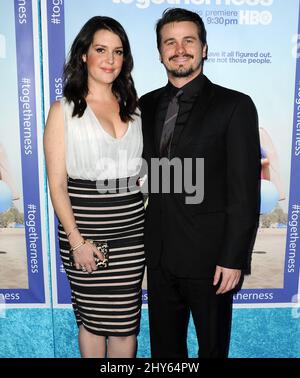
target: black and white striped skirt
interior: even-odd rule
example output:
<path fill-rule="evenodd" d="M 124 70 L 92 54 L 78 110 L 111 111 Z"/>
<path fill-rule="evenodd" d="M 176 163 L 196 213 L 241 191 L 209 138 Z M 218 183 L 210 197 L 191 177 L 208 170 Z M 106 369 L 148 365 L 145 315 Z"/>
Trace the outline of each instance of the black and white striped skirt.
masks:
<path fill-rule="evenodd" d="M 68 178 L 68 191 L 77 225 L 82 236 L 87 239 L 108 241 L 110 249 L 108 268 L 95 271 L 91 274 L 70 266 L 69 259 L 69 244 L 65 233 L 61 224 L 59 224 L 58 231 L 61 258 L 71 287 L 73 308 L 75 313 L 78 326 L 82 325 L 93 334 L 104 336 L 127 336 L 138 333 L 139 329 L 141 306 L 141 287 L 144 271 L 145 260 L 143 235 L 144 229 L 144 210 L 142 194 L 135 185 L 135 181 L 131 179 L 116 180 L 114 190 L 110 189 L 108 193 L 98 192 L 96 181 L 74 179 Z M 133 186 L 129 183 L 134 182 Z"/>

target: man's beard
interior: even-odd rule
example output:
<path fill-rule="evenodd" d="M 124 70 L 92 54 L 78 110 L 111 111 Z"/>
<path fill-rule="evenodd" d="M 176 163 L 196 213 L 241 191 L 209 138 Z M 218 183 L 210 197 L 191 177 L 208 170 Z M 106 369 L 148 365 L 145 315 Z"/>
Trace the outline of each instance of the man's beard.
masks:
<path fill-rule="evenodd" d="M 190 66 L 189 68 L 183 69 L 182 66 L 176 69 L 170 69 L 165 66 L 168 73 L 172 75 L 173 77 L 178 78 L 188 77 L 192 75 L 195 72 L 202 66 L 202 60 L 200 60 L 200 61 L 196 67 Z"/>
<path fill-rule="evenodd" d="M 192 67 L 185 69 L 178 68 L 173 70 L 167 69 L 168 73 L 172 75 L 174 77 L 179 78 L 188 77 L 192 75 L 196 70 Z"/>

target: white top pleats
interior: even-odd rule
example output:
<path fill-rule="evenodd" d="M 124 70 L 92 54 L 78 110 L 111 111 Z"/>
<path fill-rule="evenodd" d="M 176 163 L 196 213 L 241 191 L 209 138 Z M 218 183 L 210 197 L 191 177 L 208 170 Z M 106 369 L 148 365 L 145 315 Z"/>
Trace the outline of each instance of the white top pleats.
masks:
<path fill-rule="evenodd" d="M 65 134 L 66 158 L 66 167 L 68 176 L 75 179 L 95 180 L 101 180 L 128 177 L 138 174 L 141 166 L 141 156 L 143 147 L 141 123 L 140 113 L 133 116 L 133 121 L 129 121 L 128 128 L 122 138 L 116 139 L 103 129 L 92 109 L 88 105 L 82 117 L 72 117 L 73 104 L 68 103 L 64 97 L 61 101 L 64 116 Z"/>

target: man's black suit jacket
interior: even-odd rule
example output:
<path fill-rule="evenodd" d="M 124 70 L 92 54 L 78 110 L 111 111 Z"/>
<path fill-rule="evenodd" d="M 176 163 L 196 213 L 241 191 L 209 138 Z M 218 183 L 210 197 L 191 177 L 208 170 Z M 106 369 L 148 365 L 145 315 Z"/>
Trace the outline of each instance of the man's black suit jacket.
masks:
<path fill-rule="evenodd" d="M 177 276 L 191 278 L 208 278 L 213 276 L 216 265 L 231 268 L 248 270 L 259 221 L 260 193 L 260 152 L 257 111 L 250 97 L 242 93 L 221 87 L 212 83 L 204 76 L 205 83 L 202 90 L 195 102 L 187 123 L 177 138 L 176 145 L 171 157 L 183 158 L 204 158 L 204 198 L 201 204 L 186 204 L 186 193 L 160 194 L 150 192 L 145 221 L 145 249 L 148 268 L 154 269 L 161 263 Z M 142 116 L 144 147 L 143 155 L 148 165 L 148 176 L 151 181 L 151 158 L 159 158 L 159 143 L 162 125 L 156 125 L 156 112 L 165 88 L 161 88 L 143 96 L 140 100 Z M 193 164 L 193 176 L 197 166 Z M 151 186 L 148 181 L 149 191 Z"/>

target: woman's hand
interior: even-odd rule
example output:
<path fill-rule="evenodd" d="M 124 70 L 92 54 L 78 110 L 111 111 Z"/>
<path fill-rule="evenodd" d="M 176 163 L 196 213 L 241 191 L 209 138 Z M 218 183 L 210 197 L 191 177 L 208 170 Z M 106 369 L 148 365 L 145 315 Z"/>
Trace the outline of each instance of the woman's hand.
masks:
<path fill-rule="evenodd" d="M 97 270 L 97 267 L 95 261 L 95 257 L 98 257 L 102 262 L 104 258 L 104 257 L 102 253 L 91 243 L 87 240 L 81 240 L 85 243 L 82 245 L 74 251 L 73 250 L 74 262 L 77 270 L 81 269 L 83 271 L 88 271 L 86 272 L 91 273 L 96 270 Z"/>

